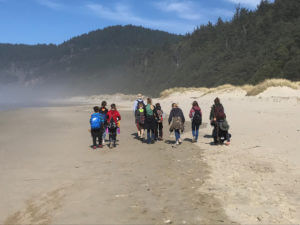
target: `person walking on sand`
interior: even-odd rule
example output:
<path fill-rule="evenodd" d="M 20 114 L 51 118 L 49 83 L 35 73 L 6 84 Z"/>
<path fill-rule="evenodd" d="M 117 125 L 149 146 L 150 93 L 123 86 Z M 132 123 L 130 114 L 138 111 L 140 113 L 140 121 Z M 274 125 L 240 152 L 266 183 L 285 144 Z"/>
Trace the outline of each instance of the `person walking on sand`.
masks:
<path fill-rule="evenodd" d="M 231 135 L 228 133 L 229 127 L 228 123 L 226 119 L 226 114 L 225 114 L 223 105 L 221 103 L 219 97 L 215 98 L 213 106 L 211 107 L 210 116 L 211 125 L 214 127 L 213 130 L 212 135 L 214 140 L 214 144 L 222 144 L 226 139 L 226 143 L 224 144 L 229 145 L 230 143 L 230 139 Z"/>
<path fill-rule="evenodd" d="M 154 132 L 156 125 L 155 116 L 156 118 L 155 112 L 155 108 L 152 104 L 152 100 L 151 98 L 147 98 L 147 104 L 145 108 L 145 117 L 146 115 L 145 122 L 145 129 L 147 129 L 147 144 L 154 143 L 155 136 Z"/>
<path fill-rule="evenodd" d="M 143 99 L 143 95 L 139 93 L 137 96 L 137 98 L 134 103 L 133 108 L 134 115 L 136 111 L 139 107 L 139 104 L 142 103 L 145 108 L 145 103 Z"/>
<path fill-rule="evenodd" d="M 145 108 L 143 103 L 139 103 L 139 106 L 135 113 L 136 123 L 136 124 L 138 131 L 138 138 L 142 140 L 143 142 L 144 134 L 145 117 Z"/>
<path fill-rule="evenodd" d="M 109 133 L 109 148 L 116 147 L 116 145 L 117 129 L 118 129 L 120 125 L 119 121 L 121 120 L 121 116 L 119 112 L 117 111 L 116 106 L 115 104 L 111 104 L 111 108 L 108 112 L 107 115 L 108 119 L 107 120 L 107 125 Z"/>
<path fill-rule="evenodd" d="M 180 132 L 182 132 L 184 131 L 184 127 L 185 119 L 184 115 L 182 111 L 175 102 L 174 104 L 173 102 L 169 117 L 168 122 L 170 126 L 170 132 L 175 132 L 176 144 L 177 145 L 181 144 L 182 142 L 181 138 L 180 137 Z"/>
<path fill-rule="evenodd" d="M 160 103 L 156 103 L 155 107 L 156 121 L 155 135 L 155 139 L 160 141 L 163 140 L 163 109 L 162 111 Z"/>
<path fill-rule="evenodd" d="M 145 107 L 146 105 L 143 99 L 143 95 L 139 93 L 137 96 L 137 98 L 134 102 L 133 109 L 134 115 L 136 115 L 136 111 L 139 107 L 140 104 L 143 104 L 143 107 L 145 111 Z M 139 138 L 139 130 L 137 127 L 137 133 L 136 137 Z"/>
<path fill-rule="evenodd" d="M 189 116 L 191 118 L 192 126 L 192 133 L 193 137 L 192 142 L 197 142 L 198 140 L 199 132 L 199 128 L 202 123 L 202 113 L 197 101 L 195 101 L 192 103 L 192 107 L 190 111 Z"/>
<path fill-rule="evenodd" d="M 93 113 L 90 118 L 90 122 L 91 130 L 90 128 L 92 138 L 93 140 L 93 149 L 96 149 L 97 147 L 102 148 L 102 143 L 103 125 L 103 119 L 102 119 L 100 114 L 99 111 L 100 110 L 98 106 L 96 106 L 92 109 L 94 109 L 94 113 Z M 97 143 L 97 139 L 98 141 L 98 146 Z"/>
<path fill-rule="evenodd" d="M 107 102 L 106 101 L 102 101 L 100 110 L 100 114 L 102 114 L 104 122 L 103 125 L 103 130 L 102 141 L 102 145 L 106 144 L 105 143 L 106 134 L 107 122 L 107 117 L 108 109 L 106 108 L 107 104 Z"/>

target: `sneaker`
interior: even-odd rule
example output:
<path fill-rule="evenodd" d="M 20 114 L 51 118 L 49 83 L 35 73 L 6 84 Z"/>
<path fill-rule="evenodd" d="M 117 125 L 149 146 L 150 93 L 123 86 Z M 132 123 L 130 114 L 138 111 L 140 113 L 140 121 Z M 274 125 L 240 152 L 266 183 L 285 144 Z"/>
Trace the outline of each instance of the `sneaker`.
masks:
<path fill-rule="evenodd" d="M 99 145 L 96 147 L 100 148 L 103 148 L 103 145 Z"/>
<path fill-rule="evenodd" d="M 196 140 L 194 136 L 192 138 L 192 143 L 196 142 Z"/>
<path fill-rule="evenodd" d="M 94 151 L 96 148 L 97 150 L 97 146 L 93 146 Z"/>
<path fill-rule="evenodd" d="M 102 145 L 105 145 L 105 140 L 103 138 L 102 143 Z"/>
<path fill-rule="evenodd" d="M 230 142 L 225 142 L 225 145 L 228 145 L 226 146 L 230 145 Z"/>
<path fill-rule="evenodd" d="M 178 141 L 180 145 L 182 142 L 182 140 L 180 139 Z"/>
<path fill-rule="evenodd" d="M 109 148 L 112 149 L 113 147 L 113 145 L 111 141 L 109 144 Z"/>
<path fill-rule="evenodd" d="M 179 145 L 180 144 L 179 141 L 176 141 L 176 145 Z"/>

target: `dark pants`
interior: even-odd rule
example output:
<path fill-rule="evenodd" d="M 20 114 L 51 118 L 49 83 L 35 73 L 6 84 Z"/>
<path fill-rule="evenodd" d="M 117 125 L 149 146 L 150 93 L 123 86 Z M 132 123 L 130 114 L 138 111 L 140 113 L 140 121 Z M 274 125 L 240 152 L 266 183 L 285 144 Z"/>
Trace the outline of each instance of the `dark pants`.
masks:
<path fill-rule="evenodd" d="M 221 130 L 219 126 L 215 124 L 214 127 L 212 135 L 214 139 L 214 143 L 223 143 L 226 139 L 226 141 L 230 142 L 230 138 L 231 136 L 228 131 L 225 131 Z"/>
<path fill-rule="evenodd" d="M 155 130 L 155 137 L 156 139 L 164 137 L 163 136 L 163 123 L 157 123 L 157 126 Z"/>
<path fill-rule="evenodd" d="M 91 133 L 93 140 L 93 146 L 97 146 L 97 138 L 98 140 L 99 145 L 102 145 L 102 138 L 103 132 L 103 128 L 98 128 L 100 129 L 93 129 L 92 128 Z"/>
<path fill-rule="evenodd" d="M 109 128 L 109 141 L 112 142 L 116 142 L 117 132 L 117 128 Z"/>
<path fill-rule="evenodd" d="M 195 124 L 197 123 L 192 122 L 192 131 L 193 137 L 195 137 L 196 142 L 198 139 L 199 134 L 199 130 L 200 124 Z"/>

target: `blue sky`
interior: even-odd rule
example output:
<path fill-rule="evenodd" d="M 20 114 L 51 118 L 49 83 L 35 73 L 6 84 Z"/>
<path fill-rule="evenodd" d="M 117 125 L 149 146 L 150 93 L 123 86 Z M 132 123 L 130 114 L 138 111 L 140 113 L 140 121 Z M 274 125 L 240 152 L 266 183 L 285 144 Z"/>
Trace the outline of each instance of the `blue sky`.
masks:
<path fill-rule="evenodd" d="M 215 22 L 219 16 L 225 20 L 230 19 L 239 3 L 244 7 L 251 9 L 255 9 L 260 0 L 0 0 L 0 43 L 24 43 L 28 44 L 47 43 L 53 43 L 58 44 L 71 38 L 90 31 L 103 28 L 107 26 L 120 24 L 124 25 L 128 24 L 141 25 L 145 27 L 167 31 L 172 33 L 183 34 L 193 31 L 195 27 L 210 21 Z"/>

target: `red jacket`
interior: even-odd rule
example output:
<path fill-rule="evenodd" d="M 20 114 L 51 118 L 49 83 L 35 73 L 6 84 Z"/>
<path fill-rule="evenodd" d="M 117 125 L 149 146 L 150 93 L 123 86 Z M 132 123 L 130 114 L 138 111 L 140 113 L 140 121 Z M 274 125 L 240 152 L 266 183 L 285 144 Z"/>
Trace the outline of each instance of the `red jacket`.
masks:
<path fill-rule="evenodd" d="M 108 124 L 110 121 L 112 117 L 117 125 L 117 122 L 121 120 L 121 116 L 119 112 L 116 110 L 110 110 L 109 112 L 108 110 L 107 117 L 108 119 L 107 120 Z"/>
<path fill-rule="evenodd" d="M 194 107 L 192 107 L 191 111 L 190 109 L 189 117 L 192 119 L 194 117 L 195 111 L 196 110 L 200 111 L 201 116 L 202 114 L 200 107 L 196 106 Z"/>

